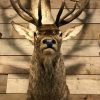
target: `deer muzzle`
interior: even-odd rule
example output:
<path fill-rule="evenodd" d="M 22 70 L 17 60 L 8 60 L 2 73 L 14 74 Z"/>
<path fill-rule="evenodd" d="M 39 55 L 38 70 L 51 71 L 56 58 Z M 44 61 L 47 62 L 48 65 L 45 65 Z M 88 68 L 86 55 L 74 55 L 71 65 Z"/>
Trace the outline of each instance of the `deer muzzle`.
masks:
<path fill-rule="evenodd" d="M 45 38 L 41 41 L 42 43 L 41 44 L 41 48 L 44 54 L 49 55 L 50 55 L 56 52 L 57 50 L 57 43 L 55 39 L 53 38 Z"/>
<path fill-rule="evenodd" d="M 47 48 L 52 48 L 55 43 L 56 45 L 56 41 L 53 39 L 45 39 L 42 41 L 44 42 L 42 43 L 47 45 Z"/>

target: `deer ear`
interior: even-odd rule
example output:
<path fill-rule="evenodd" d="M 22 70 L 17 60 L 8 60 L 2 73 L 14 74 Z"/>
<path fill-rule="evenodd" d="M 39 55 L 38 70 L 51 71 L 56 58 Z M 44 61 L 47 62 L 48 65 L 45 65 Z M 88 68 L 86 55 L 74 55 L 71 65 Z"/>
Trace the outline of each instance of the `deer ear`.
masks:
<path fill-rule="evenodd" d="M 83 25 L 80 25 L 69 29 L 63 34 L 62 39 L 63 41 L 66 40 L 73 38 L 78 34 L 80 33 L 83 27 Z"/>
<path fill-rule="evenodd" d="M 11 21 L 12 25 L 16 31 L 17 31 L 19 35 L 21 35 L 26 36 L 24 37 L 32 42 L 34 41 L 34 38 L 33 31 L 29 30 L 29 29 L 24 27 L 24 26 L 17 24 L 16 23 L 12 21 L 12 23 Z"/>

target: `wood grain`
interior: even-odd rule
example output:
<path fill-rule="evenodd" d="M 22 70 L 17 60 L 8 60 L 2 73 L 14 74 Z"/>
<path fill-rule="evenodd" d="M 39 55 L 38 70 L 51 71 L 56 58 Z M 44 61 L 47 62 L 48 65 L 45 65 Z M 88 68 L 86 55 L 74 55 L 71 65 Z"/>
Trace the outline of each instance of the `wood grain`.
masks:
<path fill-rule="evenodd" d="M 67 55 L 78 56 L 98 56 L 99 58 L 100 54 L 100 51 L 99 40 L 72 40 L 70 41 L 71 40 L 64 42 L 62 45 L 61 51 L 63 55 Z M 0 48 L 2 48 L 0 51 L 0 55 L 32 55 L 34 46 L 27 40 L 25 39 L 0 39 Z"/>
<path fill-rule="evenodd" d="M 88 9 L 89 8 L 98 8 L 96 9 L 100 8 L 100 4 L 99 0 L 90 0 L 89 5 Z M 54 8 L 60 8 L 60 7 L 62 0 L 57 0 L 59 1 L 53 0 L 51 0 L 51 7 Z M 65 0 L 68 7 L 69 8 L 73 8 L 74 3 L 69 0 Z M 80 4 L 81 3 L 85 0 L 79 0 Z"/>
<path fill-rule="evenodd" d="M 77 37 L 76 35 L 76 39 L 99 39 L 100 29 L 100 24 L 89 24 L 85 25 L 85 26 L 82 31 Z M 11 24 L 0 24 L 0 31 L 3 35 L 2 38 L 24 38 L 24 36 L 21 36 L 13 29 Z M 61 31 L 64 32 L 68 29 L 75 26 L 80 25 L 78 24 L 69 24 L 67 25 L 66 25 L 60 28 Z M 20 24 L 26 27 L 29 25 L 27 24 Z"/>
<path fill-rule="evenodd" d="M 100 75 L 90 75 L 92 76 L 88 75 L 75 75 L 77 76 L 73 75 L 67 75 L 66 79 L 66 83 L 68 86 L 71 94 L 100 94 L 100 84 L 99 86 L 100 82 Z M 25 78 L 23 77 L 24 75 L 22 77 L 22 74 L 13 74 L 9 76 L 8 74 L 7 87 L 7 91 L 5 92 L 10 93 L 25 93 L 27 92 L 28 84 L 28 79 L 25 74 Z"/>
<path fill-rule="evenodd" d="M 24 38 L 24 36 L 20 36 L 14 29 L 11 24 L 0 24 L 0 31 L 2 34 L 2 38 Z M 29 26 L 27 25 L 29 24 L 19 24 L 22 25 L 25 27 Z"/>
<path fill-rule="evenodd" d="M 67 84 L 69 88 L 71 94 L 100 94 L 100 90 L 99 92 L 100 88 L 99 86 L 100 82 L 100 75 L 90 75 L 92 76 L 88 75 L 80 75 L 82 76 L 76 75 L 77 76 L 73 75 L 75 76 L 67 76 L 66 81 Z"/>
<path fill-rule="evenodd" d="M 20 17 L 18 15 L 14 10 L 15 9 L 0 9 L 0 23 L 10 23 L 12 20 L 16 22 L 17 23 L 28 23 L 25 21 Z M 85 12 L 83 12 L 79 17 L 80 19 L 84 19 L 84 23 L 100 23 L 100 17 L 99 19 L 100 13 L 100 9 L 87 9 L 85 14 Z M 55 20 L 58 10 L 59 9 L 52 9 L 51 12 L 52 10 L 52 14 Z M 76 19 L 71 22 L 72 23 L 82 23 L 77 19 Z M 62 16 L 66 14 L 68 11 L 66 10 L 64 10 Z M 87 17 L 86 15 L 87 12 Z"/>
<path fill-rule="evenodd" d="M 100 57 L 65 57 L 64 64 L 65 62 L 66 72 L 67 76 L 68 74 L 71 75 L 76 75 L 80 74 L 81 75 L 86 75 L 84 74 L 89 75 L 98 75 L 96 74 L 100 75 L 100 70 L 99 72 L 100 67 L 99 69 L 100 65 L 99 63 L 100 61 Z"/>
<path fill-rule="evenodd" d="M 75 95 L 70 95 L 70 100 L 99 100 L 100 99 L 100 95 L 93 94 L 91 95 L 87 95 L 89 94 L 85 95 L 80 94 L 82 95 L 77 95 L 73 94 Z M 28 95 L 24 94 L 0 94 L 0 100 L 26 100 L 26 96 Z"/>
<path fill-rule="evenodd" d="M 72 75 L 86 75 L 84 74 L 88 75 L 92 75 L 96 74 L 100 75 L 100 57 L 72 57 L 68 56 L 70 57 L 64 57 L 64 61 L 66 69 L 66 74 L 69 75 L 67 74 Z M 0 56 L 0 74 L 18 74 L 22 73 L 23 74 L 28 73 L 29 69 L 31 56 Z"/>
<path fill-rule="evenodd" d="M 0 94 L 0 100 L 26 100 L 26 94 Z"/>
<path fill-rule="evenodd" d="M 20 74 L 14 75 L 10 75 L 9 73 L 7 81 L 7 86 L 6 93 L 27 93 L 28 86 L 29 80 L 28 82 L 28 77 L 25 76 L 27 75 L 21 75 L 23 74 L 19 75 Z"/>
<path fill-rule="evenodd" d="M 29 56 L 0 56 L 0 73 L 3 74 L 10 74 L 14 73 L 18 74 L 23 73 L 28 73 L 28 70 L 30 65 L 30 61 L 31 57 Z"/>
<path fill-rule="evenodd" d="M 80 94 L 82 95 L 70 95 L 70 100 L 99 100 L 100 99 L 100 95 L 96 95 L 95 93 L 95 95 L 91 94 L 93 95 L 87 95 L 89 94 L 85 95 Z"/>
<path fill-rule="evenodd" d="M 7 81 L 7 75 L 0 75 L 0 93 L 6 93 Z"/>
<path fill-rule="evenodd" d="M 11 7 L 10 0 L 0 0 L 0 8 L 7 8 Z M 99 0 L 90 0 L 90 8 L 100 8 L 100 4 Z M 62 0 L 56 0 L 58 1 L 54 0 L 51 0 L 51 7 L 54 8 L 59 8 L 61 4 Z M 29 4 L 27 4 L 28 0 L 20 0 L 22 4 L 24 7 L 29 8 Z M 69 8 L 72 8 L 74 3 L 69 0 L 65 0 L 67 5 L 68 5 Z M 79 0 L 82 2 L 84 0 Z M 97 5 L 95 5 L 96 2 Z"/>

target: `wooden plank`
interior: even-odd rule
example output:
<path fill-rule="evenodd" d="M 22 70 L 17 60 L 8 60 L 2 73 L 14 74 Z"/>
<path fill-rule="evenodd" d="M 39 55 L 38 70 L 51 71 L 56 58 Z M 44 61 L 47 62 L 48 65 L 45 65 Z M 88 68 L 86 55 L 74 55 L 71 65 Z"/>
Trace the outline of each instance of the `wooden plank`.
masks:
<path fill-rule="evenodd" d="M 26 94 L 0 94 L 0 100 L 26 100 Z"/>
<path fill-rule="evenodd" d="M 10 2 L 10 0 L 0 0 L 0 8 L 7 8 L 11 7 Z M 99 0 L 90 0 L 90 8 L 100 8 L 100 4 Z M 51 0 L 51 7 L 54 8 L 59 8 L 61 4 L 62 0 L 57 0 L 59 1 L 53 0 Z M 20 0 L 23 6 L 27 8 L 29 8 L 29 4 L 27 4 L 28 2 L 28 0 Z M 65 0 L 67 5 L 68 5 L 69 8 L 72 8 L 73 6 L 73 2 L 69 1 L 70 0 Z M 95 3 L 96 1 L 97 5 L 95 7 Z M 82 1 L 84 0 L 79 0 Z"/>
<path fill-rule="evenodd" d="M 21 23 L 25 22 L 24 23 L 26 22 L 22 19 L 22 18 L 18 16 L 16 12 L 15 13 L 14 9 L 0 9 L 0 23 L 9 23 L 13 20 L 17 22 L 17 21 Z"/>
<path fill-rule="evenodd" d="M 67 74 L 72 75 L 76 75 L 81 74 L 79 75 L 87 74 L 85 75 L 90 74 L 88 75 L 100 74 L 100 57 L 65 57 L 64 60 L 65 65 L 66 69 L 66 74 L 69 75 Z M 30 64 L 30 58 L 32 57 L 28 56 L 0 56 L 0 74 L 18 74 L 22 73 L 23 74 L 28 73 Z"/>
<path fill-rule="evenodd" d="M 100 4 L 99 0 L 90 0 L 89 7 L 90 8 L 95 8 L 99 9 L 100 8 Z M 62 2 L 62 0 L 57 0 L 59 1 L 53 0 L 51 0 L 51 7 L 54 8 L 60 8 L 60 6 Z M 68 7 L 68 8 L 72 8 L 74 4 L 74 3 L 69 0 L 65 0 Z M 82 3 L 84 0 L 78 0 Z"/>
<path fill-rule="evenodd" d="M 11 24 L 0 24 L 0 31 L 2 34 L 2 38 L 23 38 L 23 36 L 20 36 L 14 29 Z M 25 26 L 25 27 L 29 26 L 26 24 L 19 24 Z"/>
<path fill-rule="evenodd" d="M 81 33 L 77 36 L 76 35 L 76 39 L 99 39 L 100 31 L 100 24 L 88 24 L 84 25 L 84 27 Z M 74 27 L 80 24 L 69 24 L 67 25 L 66 25 L 60 28 L 62 32 L 64 32 L 68 29 L 72 27 Z"/>
<path fill-rule="evenodd" d="M 21 75 L 23 74 L 19 75 L 20 74 L 16 75 L 10 75 L 9 73 L 7 83 L 7 88 L 6 93 L 27 93 L 28 85 L 29 82 L 28 79 L 27 75 Z"/>
<path fill-rule="evenodd" d="M 0 94 L 0 100 L 26 100 L 27 94 Z M 100 99 L 100 95 L 93 94 L 91 95 L 87 95 L 89 94 L 85 95 L 80 94 L 82 95 L 74 95 L 76 94 L 72 95 L 69 96 L 70 100 L 99 100 Z"/>
<path fill-rule="evenodd" d="M 100 99 L 100 95 L 96 95 L 95 93 L 95 95 L 91 94 L 93 95 L 87 95 L 89 94 L 85 95 L 80 94 L 82 95 L 70 95 L 69 97 L 70 99 L 68 100 L 99 100 Z"/>
<path fill-rule="evenodd" d="M 99 41 L 97 40 L 70 40 L 65 42 L 62 44 L 62 46 L 61 51 L 63 55 L 67 55 L 78 56 L 100 56 L 100 55 L 99 51 L 100 53 Z M 33 51 L 34 46 L 33 48 L 33 46 L 28 40 L 24 39 L 1 39 L 0 42 L 0 48 L 2 48 L 0 51 L 0 55 L 32 55 Z"/>
<path fill-rule="evenodd" d="M 100 75 L 76 75 L 76 76 L 74 75 L 70 76 L 72 75 L 67 75 L 66 79 L 66 83 L 68 86 L 70 93 L 71 94 L 100 94 L 100 84 L 99 86 L 100 82 Z M 26 78 L 26 74 L 24 79 L 21 73 L 21 77 L 20 74 L 14 75 L 13 73 L 12 75 L 8 75 L 7 86 L 7 91 L 5 92 L 10 93 L 26 93 L 28 88 L 28 84 L 29 82 L 27 76 Z"/>
<path fill-rule="evenodd" d="M 12 20 L 18 23 L 27 23 L 27 22 L 23 20 L 23 19 L 18 16 L 18 14 L 13 10 L 15 9 L 0 9 L 0 23 L 10 23 Z M 88 13 L 87 19 L 85 15 L 86 15 L 84 12 L 81 14 L 79 18 L 81 19 L 85 19 L 84 22 L 85 23 L 100 23 L 100 18 L 99 20 L 100 13 L 100 9 L 88 9 L 85 11 L 88 12 Z M 59 9 L 52 9 L 52 14 L 55 20 L 58 10 Z M 71 22 L 72 23 L 82 23 L 77 19 Z M 64 10 L 62 15 L 64 15 L 69 11 L 66 10 Z M 89 15 L 90 12 L 92 14 Z"/>
<path fill-rule="evenodd" d="M 83 75 L 81 74 L 86 75 L 84 74 L 88 75 L 87 74 L 91 75 L 96 74 L 100 74 L 100 69 L 99 71 L 100 67 L 100 57 L 65 57 L 64 61 L 66 69 L 66 74 L 69 75 L 79 75 L 77 74 Z"/>
<path fill-rule="evenodd" d="M 100 94 L 100 86 L 99 88 L 100 80 L 100 76 L 98 75 L 90 75 L 92 76 L 88 75 L 81 75 L 83 76 L 75 75 L 77 76 L 73 75 L 75 76 L 67 76 L 66 81 L 67 84 L 69 88 L 71 94 Z"/>
<path fill-rule="evenodd" d="M 0 93 L 6 93 L 7 80 L 7 76 L 9 75 L 0 75 Z"/>
<path fill-rule="evenodd" d="M 16 74 L 23 73 L 28 73 L 29 68 L 30 64 L 30 58 L 32 57 L 28 56 L 0 56 L 0 73 L 3 74 L 18 73 Z"/>
<path fill-rule="evenodd" d="M 32 55 L 33 47 L 32 45 L 28 40 L 24 39 L 1 39 L 0 42 L 0 48 L 2 48 L 2 50 L 0 50 L 0 55 L 21 55 L 19 54 L 24 55 Z M 5 52 L 5 48 L 7 48 L 6 50 Z M 17 51 L 17 52 L 16 53 L 16 51 Z M 11 53 L 10 54 L 10 52 L 11 52 Z M 29 52 L 30 52 L 30 53 L 29 54 Z"/>
<path fill-rule="evenodd" d="M 87 24 L 83 29 L 83 31 L 75 38 L 78 39 L 99 39 L 100 29 L 100 24 Z M 0 24 L 0 31 L 3 35 L 2 38 L 23 38 L 25 37 L 21 36 L 13 29 L 11 24 Z M 67 25 L 66 25 L 60 28 L 62 32 L 64 32 L 68 29 L 75 26 L 80 25 L 78 24 L 69 24 Z M 26 27 L 29 25 L 25 24 L 21 24 Z"/>

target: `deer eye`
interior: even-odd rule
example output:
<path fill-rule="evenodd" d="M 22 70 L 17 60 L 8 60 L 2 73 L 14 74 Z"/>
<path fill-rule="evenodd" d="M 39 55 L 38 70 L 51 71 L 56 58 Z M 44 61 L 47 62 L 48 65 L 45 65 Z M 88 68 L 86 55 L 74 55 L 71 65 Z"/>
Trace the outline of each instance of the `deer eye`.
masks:
<path fill-rule="evenodd" d="M 36 36 L 36 32 L 34 32 L 34 36 Z"/>
<path fill-rule="evenodd" d="M 43 40 L 44 45 L 46 42 L 46 40 Z"/>
<path fill-rule="evenodd" d="M 36 36 L 40 34 L 36 31 L 35 33 L 34 31 L 34 36 Z"/>

